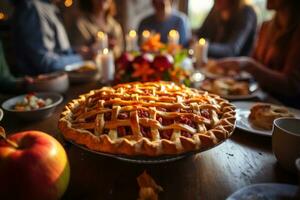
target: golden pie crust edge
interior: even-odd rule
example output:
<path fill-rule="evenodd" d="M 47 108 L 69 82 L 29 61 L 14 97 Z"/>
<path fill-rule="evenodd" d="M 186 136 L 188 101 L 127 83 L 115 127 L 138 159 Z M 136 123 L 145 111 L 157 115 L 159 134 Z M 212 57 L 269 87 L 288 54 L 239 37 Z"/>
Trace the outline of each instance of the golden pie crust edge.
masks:
<path fill-rule="evenodd" d="M 68 103 L 61 114 L 58 126 L 66 140 L 70 140 L 85 146 L 91 150 L 111 154 L 118 154 L 130 156 L 151 156 L 176 155 L 193 151 L 203 151 L 211 148 L 222 142 L 232 135 L 235 127 L 235 123 L 236 119 L 235 114 L 235 106 L 226 100 L 216 95 L 209 95 L 219 99 L 220 110 L 224 113 L 215 127 L 203 133 L 198 133 L 192 138 L 188 138 L 180 135 L 179 140 L 175 141 L 164 139 L 154 142 L 144 137 L 137 141 L 131 141 L 126 138 L 121 138 L 116 141 L 111 140 L 108 135 L 104 134 L 99 136 L 96 136 L 88 131 L 82 130 L 79 131 L 72 127 L 72 123 L 68 120 L 72 114 L 72 110 L 79 105 L 79 100 L 86 95 L 92 94 L 94 90 L 89 91 L 91 92 L 79 96 L 79 99 L 75 99 Z"/>

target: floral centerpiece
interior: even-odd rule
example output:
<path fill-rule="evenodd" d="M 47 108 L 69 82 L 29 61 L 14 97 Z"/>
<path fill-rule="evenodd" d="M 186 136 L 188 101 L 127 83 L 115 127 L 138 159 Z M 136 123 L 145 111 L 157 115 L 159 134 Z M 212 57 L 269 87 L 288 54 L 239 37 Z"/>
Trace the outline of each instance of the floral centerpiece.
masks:
<path fill-rule="evenodd" d="M 192 70 L 193 69 L 191 60 L 188 57 L 188 51 L 177 44 L 167 44 L 161 43 L 159 33 L 149 37 L 140 47 L 140 51 L 134 52 L 124 52 L 116 61 L 116 71 L 115 80 L 117 83 L 122 82 L 140 81 L 142 82 L 163 80 L 168 81 L 172 81 L 178 83 L 183 83 L 187 85 L 190 85 L 189 77 Z"/>

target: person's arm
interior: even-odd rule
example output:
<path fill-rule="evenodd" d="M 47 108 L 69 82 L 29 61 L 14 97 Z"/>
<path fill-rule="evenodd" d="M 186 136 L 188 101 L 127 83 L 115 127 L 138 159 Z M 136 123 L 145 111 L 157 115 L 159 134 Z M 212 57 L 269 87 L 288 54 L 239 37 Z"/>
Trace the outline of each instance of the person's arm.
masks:
<path fill-rule="evenodd" d="M 119 57 L 123 51 L 124 49 L 124 45 L 123 32 L 121 27 L 120 24 L 115 21 L 114 30 L 114 36 L 117 38 L 113 38 L 116 40 L 116 43 L 113 48 L 114 53 L 116 57 Z"/>
<path fill-rule="evenodd" d="M 5 93 L 10 92 L 14 92 L 18 90 L 20 88 L 21 82 L 16 79 L 10 72 L 5 58 L 1 41 L 0 42 L 0 92 L 4 92 Z"/>
<path fill-rule="evenodd" d="M 85 25 L 85 23 L 83 19 L 82 18 L 78 18 L 78 20 L 74 23 L 72 24 L 71 29 L 69 36 L 72 47 L 78 47 L 82 45 L 86 45 L 89 44 L 92 39 L 90 34 Z"/>
<path fill-rule="evenodd" d="M 291 50 L 286 63 L 283 71 L 276 71 L 268 68 L 260 63 L 254 59 L 249 57 L 229 58 L 223 59 L 218 61 L 217 65 L 227 68 L 238 70 L 243 70 L 248 72 L 253 75 L 255 79 L 259 84 L 262 88 L 269 92 L 276 94 L 280 94 L 289 97 L 295 96 L 300 94 L 300 45 L 298 45 L 298 48 L 294 48 Z"/>
<path fill-rule="evenodd" d="M 236 30 L 234 30 L 227 42 L 223 43 L 210 43 L 209 46 L 208 53 L 211 57 L 218 58 L 226 57 L 235 56 L 239 55 L 248 38 L 249 38 L 249 35 L 253 33 L 253 29 L 257 28 L 256 27 L 256 15 L 253 9 L 249 8 L 250 9 L 245 9 L 241 16 L 239 16 L 239 22 L 236 26 Z"/>
<path fill-rule="evenodd" d="M 24 52 L 34 65 L 35 69 L 33 71 L 36 73 L 47 73 L 62 70 L 64 66 L 77 62 L 82 61 L 82 57 L 76 54 L 67 53 L 69 54 L 59 53 L 59 54 L 55 52 L 56 41 L 55 38 L 55 32 L 45 17 L 39 15 L 36 9 L 33 7 L 28 10 L 20 20 L 23 20 L 23 22 L 19 23 L 21 27 L 19 28 L 20 33 L 18 33 L 19 37 L 23 39 L 24 45 Z"/>
<path fill-rule="evenodd" d="M 249 72 L 255 76 L 255 78 L 263 88 L 269 91 L 277 94 L 281 94 L 287 96 L 293 96 L 300 95 L 300 45 L 297 43 L 293 43 L 295 48 L 290 49 L 288 57 L 285 63 L 282 71 L 278 71 L 272 70 L 255 61 L 251 61 L 254 62 L 249 64 L 244 69 Z"/>

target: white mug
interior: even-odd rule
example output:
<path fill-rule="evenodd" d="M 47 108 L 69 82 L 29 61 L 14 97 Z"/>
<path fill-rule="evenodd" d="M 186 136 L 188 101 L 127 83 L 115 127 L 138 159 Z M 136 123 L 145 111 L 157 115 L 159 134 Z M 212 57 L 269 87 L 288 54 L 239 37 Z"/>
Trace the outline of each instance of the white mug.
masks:
<path fill-rule="evenodd" d="M 281 118 L 274 120 L 273 128 L 272 141 L 272 146 L 273 152 L 279 163 L 283 168 L 291 172 L 296 172 L 296 168 L 295 163 L 296 159 L 300 157 L 300 119 L 286 117 L 288 118 Z"/>
<path fill-rule="evenodd" d="M 299 188 L 300 186 L 300 157 L 295 161 L 297 162 L 295 162 L 298 174 L 298 178 Z"/>

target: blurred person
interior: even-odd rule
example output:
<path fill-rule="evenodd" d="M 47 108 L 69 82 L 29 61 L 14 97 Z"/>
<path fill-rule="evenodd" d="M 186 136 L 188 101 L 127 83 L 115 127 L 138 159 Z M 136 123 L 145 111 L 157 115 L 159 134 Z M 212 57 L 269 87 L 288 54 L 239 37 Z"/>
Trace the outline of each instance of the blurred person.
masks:
<path fill-rule="evenodd" d="M 138 29 L 138 33 L 140 37 L 145 29 L 146 30 L 153 31 L 160 34 L 162 42 L 167 43 L 168 41 L 168 35 L 169 31 L 173 29 L 178 31 L 180 38 L 179 43 L 184 46 L 188 46 L 191 36 L 191 32 L 189 23 L 188 19 L 186 15 L 172 8 L 173 0 L 152 0 L 152 4 L 155 11 L 153 14 L 143 19 L 140 23 Z"/>
<path fill-rule="evenodd" d="M 72 27 L 69 33 L 72 46 L 77 46 L 86 45 L 90 46 L 96 43 L 96 37 L 98 32 L 101 31 L 108 35 L 108 42 L 109 48 L 113 50 L 115 56 L 118 57 L 120 56 L 123 50 L 124 45 L 122 28 L 118 22 L 113 18 L 116 13 L 115 2 L 112 0 L 79 0 L 79 7 L 82 14 L 76 22 Z"/>
<path fill-rule="evenodd" d="M 0 40 L 0 93 L 10 93 L 25 92 L 26 84 L 28 82 L 30 82 L 30 78 L 20 78 L 18 79 L 13 76 L 10 72 L 8 65 L 7 65 L 3 49 L 2 43 Z"/>
<path fill-rule="evenodd" d="M 218 65 L 229 68 L 244 70 L 252 74 L 259 83 L 262 88 L 269 92 L 275 97 L 288 105 L 300 108 L 299 98 L 300 100 L 300 17 L 300 1 L 296 0 L 267 0 L 267 8 L 270 9 L 275 10 L 275 15 L 271 20 L 263 23 L 260 31 L 254 53 L 253 53 L 252 57 L 227 58 L 219 61 Z"/>
<path fill-rule="evenodd" d="M 91 51 L 86 47 L 77 48 L 79 54 L 75 53 L 70 47 L 69 41 L 64 27 L 61 21 L 58 9 L 55 4 L 60 2 L 60 0 L 15 0 L 15 13 L 13 26 L 16 57 L 16 63 L 18 71 L 22 74 L 31 75 L 35 75 L 63 70 L 66 65 L 82 61 L 84 59 L 90 59 L 92 55 Z"/>
<path fill-rule="evenodd" d="M 208 39 L 209 42 L 208 57 L 219 58 L 233 56 L 247 56 L 252 49 L 255 37 L 257 24 L 257 17 L 255 12 L 253 8 L 245 3 L 245 0 L 215 0 L 214 6 L 208 15 L 203 24 L 196 33 L 198 38 L 203 38 Z"/>

